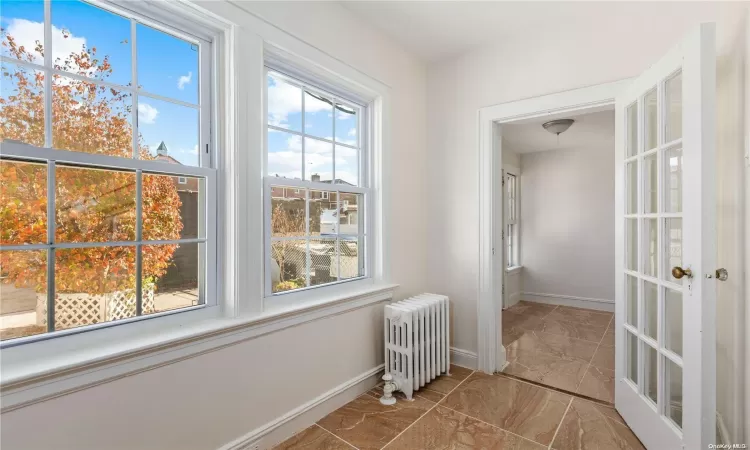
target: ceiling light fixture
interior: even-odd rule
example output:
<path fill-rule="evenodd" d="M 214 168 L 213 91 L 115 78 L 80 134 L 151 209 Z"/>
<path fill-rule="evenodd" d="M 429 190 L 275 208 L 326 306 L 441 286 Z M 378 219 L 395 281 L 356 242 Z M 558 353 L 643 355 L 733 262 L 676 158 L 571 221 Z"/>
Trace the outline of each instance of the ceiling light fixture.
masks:
<path fill-rule="evenodd" d="M 560 120 L 555 120 L 544 123 L 542 125 L 544 129 L 553 134 L 559 135 L 564 132 L 567 131 L 574 122 L 574 119 L 558 119 Z"/>

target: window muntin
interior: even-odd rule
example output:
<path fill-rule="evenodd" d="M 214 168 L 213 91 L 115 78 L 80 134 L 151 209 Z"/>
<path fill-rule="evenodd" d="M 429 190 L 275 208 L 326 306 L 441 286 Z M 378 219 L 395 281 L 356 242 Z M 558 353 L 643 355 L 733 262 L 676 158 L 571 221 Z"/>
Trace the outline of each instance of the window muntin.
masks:
<path fill-rule="evenodd" d="M 197 151 L 209 144 L 211 99 L 209 85 L 211 42 L 163 27 L 157 30 L 149 19 L 119 10 L 115 12 L 83 2 L 41 1 L 3 4 L 3 15 L 8 24 L 2 31 L 2 91 L 0 95 L 0 265 L 0 314 L 14 314 L 14 320 L 0 324 L 0 341 L 72 329 L 82 329 L 146 315 L 207 304 L 207 294 L 214 291 L 215 278 L 208 269 L 216 266 L 215 226 L 206 221 L 216 213 L 216 180 L 209 153 Z M 143 49 L 170 51 L 163 70 L 150 68 Z M 175 75 L 184 67 L 187 80 Z M 159 41 L 150 39 L 149 34 L 159 35 Z"/>
<path fill-rule="evenodd" d="M 505 229 L 506 237 L 507 267 L 514 267 L 519 265 L 518 226 L 518 216 L 517 212 L 518 206 L 518 195 L 517 175 L 506 172 L 505 186 L 506 202 L 506 231 Z"/>
<path fill-rule="evenodd" d="M 366 277 L 365 256 L 366 243 L 365 206 L 369 191 L 365 184 L 362 132 L 365 107 L 334 95 L 270 68 L 267 72 L 267 110 L 266 225 L 268 229 L 266 247 L 266 296 Z"/>

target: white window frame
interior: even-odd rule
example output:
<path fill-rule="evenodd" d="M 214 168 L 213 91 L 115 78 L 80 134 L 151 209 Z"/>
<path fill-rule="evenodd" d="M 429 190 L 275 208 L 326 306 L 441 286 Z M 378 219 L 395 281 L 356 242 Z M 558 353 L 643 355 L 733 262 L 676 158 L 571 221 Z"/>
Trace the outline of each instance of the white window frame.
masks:
<path fill-rule="evenodd" d="M 218 234 L 217 223 L 219 198 L 214 137 L 213 129 L 216 125 L 215 87 L 216 31 L 199 26 L 195 22 L 149 7 L 131 2 L 118 3 L 99 0 L 86 0 L 87 3 L 130 20 L 131 27 L 132 83 L 128 86 L 95 79 L 53 68 L 51 28 L 52 9 L 51 0 L 44 2 L 45 18 L 45 58 L 42 64 L 2 56 L 2 62 L 45 72 L 45 146 L 40 147 L 13 141 L 0 142 L 0 155 L 4 160 L 42 163 L 47 166 L 48 199 L 47 220 L 47 244 L 2 245 L 1 250 L 46 250 L 48 254 L 47 274 L 48 322 L 53 330 L 41 334 L 0 341 L 0 350 L 8 348 L 87 333 L 97 330 L 112 336 L 134 333 L 174 321 L 167 316 L 185 315 L 177 321 L 188 319 L 197 320 L 217 315 L 218 297 Z M 140 248 L 147 245 L 180 244 L 202 244 L 199 251 L 199 305 L 63 330 L 54 331 L 54 249 L 127 246 L 136 248 L 136 271 L 140 270 Z M 55 242 L 55 168 L 59 166 L 76 166 L 109 170 L 124 170 L 136 176 L 136 235 L 134 241 L 62 243 Z M 132 119 L 132 157 L 128 158 L 79 152 L 52 148 L 52 74 L 130 92 L 133 98 Z M 139 87 L 137 82 L 136 37 L 136 24 L 143 24 L 199 46 L 199 89 L 198 104 L 193 104 L 148 92 Z M 146 241 L 141 238 L 141 184 L 143 173 L 200 178 L 204 189 L 199 199 L 199 238 L 162 241 Z M 140 95 L 199 110 L 199 166 L 179 165 L 156 160 L 139 160 L 137 99 Z M 139 307 L 141 302 L 141 277 L 136 276 L 136 300 Z M 191 32 L 184 31 L 189 26 Z"/>
<path fill-rule="evenodd" d="M 504 219 L 505 223 L 504 229 L 505 239 L 503 250 L 506 262 L 505 267 L 506 271 L 512 271 L 521 267 L 520 258 L 520 216 L 519 212 L 520 200 L 520 169 L 512 166 L 504 166 L 503 177 L 503 194 L 505 209 Z M 512 182 L 514 192 L 513 196 L 510 192 Z"/>
<path fill-rule="evenodd" d="M 264 75 L 265 81 L 270 70 L 284 77 L 283 81 L 301 88 L 303 99 L 305 91 L 316 93 L 333 99 L 334 104 L 340 103 L 357 109 L 358 165 L 358 186 L 336 183 L 335 158 L 335 146 L 343 145 L 335 141 L 335 118 L 333 122 L 334 163 L 331 183 L 316 182 L 305 180 L 304 167 L 304 158 L 302 179 L 281 178 L 267 172 L 268 162 L 268 141 L 264 140 L 264 193 L 263 197 L 264 209 L 264 276 L 263 309 L 271 309 L 293 305 L 330 295 L 335 295 L 374 283 L 372 260 L 374 219 L 371 206 L 373 191 L 370 187 L 370 176 L 371 164 L 369 148 L 371 144 L 370 121 L 370 105 L 357 94 L 338 86 L 335 80 L 320 77 L 286 60 L 272 49 L 266 55 Z M 356 235 L 336 234 L 336 260 L 339 265 L 338 251 L 340 239 L 357 239 L 359 243 L 361 276 L 293 290 L 274 293 L 272 291 L 271 249 L 272 241 L 280 239 L 271 237 L 270 223 L 272 210 L 270 193 L 273 186 L 285 186 L 322 192 L 322 199 L 328 199 L 330 191 L 336 193 L 337 202 L 341 202 L 340 193 L 360 194 L 362 201 L 360 207 L 365 219 L 360 225 L 360 233 Z M 303 143 L 305 136 L 329 142 L 325 139 L 309 135 L 305 132 L 304 123 L 300 132 L 292 131 L 267 124 L 267 87 L 264 91 L 264 127 L 301 136 Z M 308 252 L 307 256 L 308 284 L 309 284 L 310 257 Z M 299 237 L 303 240 L 313 239 L 313 236 Z"/>

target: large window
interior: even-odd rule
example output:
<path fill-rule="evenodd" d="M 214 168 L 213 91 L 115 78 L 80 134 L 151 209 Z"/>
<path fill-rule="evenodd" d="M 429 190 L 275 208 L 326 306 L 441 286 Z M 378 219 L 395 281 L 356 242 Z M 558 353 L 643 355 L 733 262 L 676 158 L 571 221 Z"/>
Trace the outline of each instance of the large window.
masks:
<path fill-rule="evenodd" d="M 214 300 L 216 256 L 215 234 L 216 184 L 211 142 L 211 41 L 102 2 L 43 0 L 3 3 L 0 94 L 0 339 L 22 342 L 47 333 L 61 333 L 199 307 Z"/>
<path fill-rule="evenodd" d="M 506 172 L 505 177 L 506 207 L 506 212 L 505 216 L 506 227 L 505 234 L 506 234 L 507 268 L 519 266 L 519 237 L 518 228 L 519 224 L 518 215 L 518 191 L 517 174 Z"/>
<path fill-rule="evenodd" d="M 367 275 L 366 258 L 366 207 L 368 200 L 366 155 L 364 146 L 366 133 L 366 107 L 343 95 L 336 95 L 273 68 L 267 68 L 267 152 L 265 192 L 266 212 L 266 296 L 362 278 Z"/>

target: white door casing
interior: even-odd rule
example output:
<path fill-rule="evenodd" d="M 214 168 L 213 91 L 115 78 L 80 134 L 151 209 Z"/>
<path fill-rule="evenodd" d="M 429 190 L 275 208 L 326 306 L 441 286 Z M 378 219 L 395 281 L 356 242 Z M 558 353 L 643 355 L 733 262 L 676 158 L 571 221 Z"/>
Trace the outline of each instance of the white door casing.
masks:
<path fill-rule="evenodd" d="M 716 270 L 716 196 L 715 183 L 716 75 L 715 24 L 703 24 L 634 81 L 616 100 L 616 339 L 615 406 L 647 448 L 704 449 L 715 442 L 716 280 L 705 276 Z M 675 279 L 670 273 L 673 266 L 692 270 L 692 278 Z"/>

